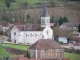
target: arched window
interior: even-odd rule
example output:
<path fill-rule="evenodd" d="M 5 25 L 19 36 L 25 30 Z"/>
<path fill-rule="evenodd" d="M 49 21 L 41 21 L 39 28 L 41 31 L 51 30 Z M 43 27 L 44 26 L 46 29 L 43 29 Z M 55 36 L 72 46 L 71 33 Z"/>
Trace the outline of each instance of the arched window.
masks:
<path fill-rule="evenodd" d="M 56 49 L 56 57 L 60 57 L 60 54 L 59 49 Z"/>
<path fill-rule="evenodd" d="M 42 24 L 45 24 L 45 20 L 43 18 L 42 20 Z"/>
<path fill-rule="evenodd" d="M 53 50 L 49 49 L 48 55 L 51 59 L 52 55 L 52 51 Z"/>
<path fill-rule="evenodd" d="M 44 58 L 44 50 L 41 50 L 41 58 Z"/>

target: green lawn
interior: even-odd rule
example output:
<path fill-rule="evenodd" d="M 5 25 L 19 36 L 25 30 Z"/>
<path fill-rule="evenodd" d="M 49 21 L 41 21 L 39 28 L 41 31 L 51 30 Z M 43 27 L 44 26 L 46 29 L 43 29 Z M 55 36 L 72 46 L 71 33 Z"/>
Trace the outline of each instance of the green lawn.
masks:
<path fill-rule="evenodd" d="M 64 55 L 65 58 L 70 58 L 70 60 L 80 60 L 80 54 L 71 53 L 65 52 Z"/>
<path fill-rule="evenodd" d="M 30 47 L 28 46 L 20 45 L 10 44 L 5 44 L 5 46 L 14 48 L 22 50 L 26 50 Z M 5 56 L 12 57 L 14 55 L 12 54 L 11 54 L 5 51 L 5 50 L 0 43 L 0 56 L 4 57 Z"/>
<path fill-rule="evenodd" d="M 64 57 L 66 58 L 70 58 L 70 60 L 80 60 L 80 55 L 78 54 L 72 53 L 64 52 Z M 5 46 L 15 48 L 22 50 L 26 50 L 30 47 L 29 46 L 19 45 L 15 44 L 17 45 L 13 44 L 5 44 Z M 3 48 L 1 44 L 0 45 L 0 55 L 3 57 L 7 55 L 7 56 L 12 57 L 14 55 L 7 53 L 9 52 L 6 52 L 4 48 Z"/>
<path fill-rule="evenodd" d="M 18 49 L 22 50 L 26 50 L 30 47 L 25 45 L 24 45 L 12 44 L 5 44 L 5 46 Z"/>
<path fill-rule="evenodd" d="M 4 57 L 5 56 L 12 57 L 14 55 L 7 53 L 9 52 L 6 52 L 4 48 L 3 48 L 1 44 L 0 45 L 0 56 Z"/>
<path fill-rule="evenodd" d="M 45 1 L 43 0 L 16 0 L 16 2 L 11 3 L 11 6 L 15 8 L 19 7 L 19 3 L 20 4 L 23 2 L 28 2 L 29 5 L 32 6 L 36 3 L 38 2 Z M 4 0 L 0 0 L 0 9 L 4 9 L 2 10 L 7 9 L 6 7 L 6 3 L 5 5 Z M 47 1 L 48 1 L 50 0 L 45 0 Z"/>

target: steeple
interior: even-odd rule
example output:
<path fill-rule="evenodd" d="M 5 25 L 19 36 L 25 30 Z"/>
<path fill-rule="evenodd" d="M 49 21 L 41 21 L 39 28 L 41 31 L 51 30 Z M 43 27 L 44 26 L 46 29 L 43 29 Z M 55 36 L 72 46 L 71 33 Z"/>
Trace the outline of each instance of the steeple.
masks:
<path fill-rule="evenodd" d="M 47 10 L 46 2 L 44 2 L 43 14 L 42 16 L 44 17 L 48 17 L 49 16 Z"/>

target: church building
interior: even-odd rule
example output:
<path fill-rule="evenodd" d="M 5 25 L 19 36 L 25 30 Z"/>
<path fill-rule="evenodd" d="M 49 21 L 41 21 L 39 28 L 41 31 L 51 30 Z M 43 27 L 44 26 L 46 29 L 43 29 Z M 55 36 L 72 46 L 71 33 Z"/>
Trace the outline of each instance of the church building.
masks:
<path fill-rule="evenodd" d="M 12 43 L 21 44 L 33 44 L 40 39 L 54 39 L 53 35 L 53 31 L 50 26 L 50 16 L 48 14 L 46 3 L 44 3 L 43 13 L 41 19 L 41 25 L 37 24 L 32 24 L 28 25 L 30 24 L 24 25 L 16 25 L 11 29 L 10 34 L 11 38 L 10 39 Z M 43 28 L 43 29 L 42 30 L 42 28 Z"/>

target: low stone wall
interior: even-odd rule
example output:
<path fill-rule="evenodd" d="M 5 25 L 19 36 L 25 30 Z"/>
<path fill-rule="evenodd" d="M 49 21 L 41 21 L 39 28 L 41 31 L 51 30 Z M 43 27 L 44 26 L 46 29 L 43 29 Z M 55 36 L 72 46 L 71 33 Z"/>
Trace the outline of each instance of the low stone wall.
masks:
<path fill-rule="evenodd" d="M 66 52 L 75 53 L 80 54 L 80 50 L 76 50 L 72 49 L 64 48 L 65 53 Z"/>
<path fill-rule="evenodd" d="M 21 55 L 26 53 L 26 51 L 25 50 L 21 50 L 14 48 L 9 47 L 5 47 L 6 51 L 12 54 Z"/>

